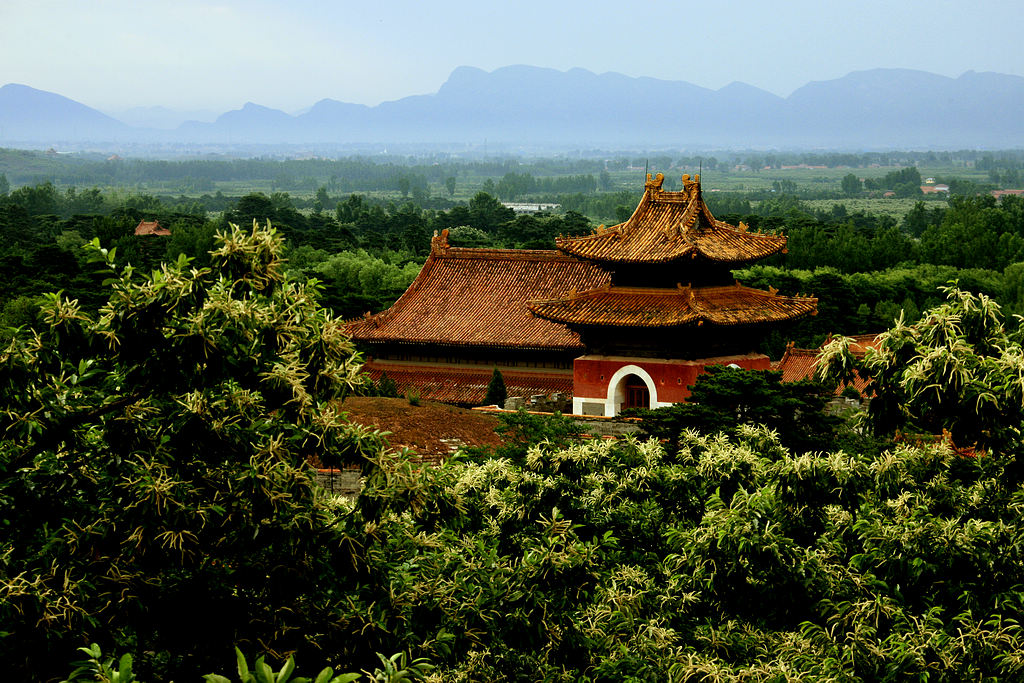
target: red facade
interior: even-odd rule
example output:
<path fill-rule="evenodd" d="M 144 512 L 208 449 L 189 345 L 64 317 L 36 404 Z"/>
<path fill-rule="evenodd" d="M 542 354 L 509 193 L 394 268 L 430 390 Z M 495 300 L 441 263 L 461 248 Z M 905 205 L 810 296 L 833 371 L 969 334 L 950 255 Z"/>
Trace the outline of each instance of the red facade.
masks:
<path fill-rule="evenodd" d="M 709 365 L 729 365 L 751 370 L 770 370 L 770 360 L 763 354 L 752 353 L 744 355 L 713 357 L 694 360 L 597 356 L 583 356 L 575 360 L 573 383 L 573 412 L 579 414 L 614 416 L 627 407 L 659 407 L 685 401 L 690 396 L 690 387 Z M 638 406 L 629 399 L 638 395 L 635 390 L 642 384 L 646 389 L 647 405 Z"/>

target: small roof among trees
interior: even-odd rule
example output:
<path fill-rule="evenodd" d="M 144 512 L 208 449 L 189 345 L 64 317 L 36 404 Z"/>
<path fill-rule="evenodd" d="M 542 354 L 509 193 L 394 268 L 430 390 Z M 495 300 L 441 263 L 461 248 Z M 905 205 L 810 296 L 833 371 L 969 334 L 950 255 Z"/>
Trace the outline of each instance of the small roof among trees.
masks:
<path fill-rule="evenodd" d="M 147 235 L 170 236 L 172 231 L 162 225 L 156 220 L 151 221 L 141 220 L 136 227 L 134 233 L 137 236 Z"/>

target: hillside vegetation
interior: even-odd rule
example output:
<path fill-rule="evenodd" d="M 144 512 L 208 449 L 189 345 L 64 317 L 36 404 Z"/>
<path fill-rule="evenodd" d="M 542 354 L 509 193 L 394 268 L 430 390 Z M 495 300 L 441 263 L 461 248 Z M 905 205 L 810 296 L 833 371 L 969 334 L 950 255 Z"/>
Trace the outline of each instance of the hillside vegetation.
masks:
<path fill-rule="evenodd" d="M 106 667 L 100 654 L 79 673 L 121 668 L 145 680 L 188 680 L 232 669 L 232 647 L 267 658 L 286 681 L 296 661 L 303 670 L 376 671 L 374 680 L 546 680 L 1013 679 L 1024 666 L 1021 584 L 1024 352 L 993 301 L 950 287 L 945 302 L 912 325 L 900 323 L 856 370 L 872 375 L 879 398 L 865 423 L 821 423 L 810 442 L 781 444 L 782 434 L 741 419 L 724 432 L 697 432 L 680 422 L 672 438 L 580 442 L 571 423 L 516 414 L 501 425 L 502 442 L 426 468 L 345 419 L 334 400 L 359 388 L 359 361 L 334 320 L 283 267 L 281 235 L 257 228 L 220 233 L 204 268 L 182 258 L 150 274 L 117 264 L 115 255 L 93 247 L 94 264 L 107 273 L 106 302 L 93 314 L 63 295 L 45 296 L 35 331 L 16 331 L 0 356 L 0 524 L 0 663 L 17 680 L 47 680 L 68 675 L 77 648 L 90 643 L 121 658 Z M 358 463 L 367 479 L 357 500 L 333 499 L 312 482 L 306 460 L 313 453 L 327 463 Z M 825 357 L 832 378 L 848 377 L 856 363 L 839 338 Z M 731 416 L 758 416 L 777 399 L 769 381 Z M 946 427 L 966 455 L 928 436 Z M 893 442 L 894 430 L 923 436 Z"/>

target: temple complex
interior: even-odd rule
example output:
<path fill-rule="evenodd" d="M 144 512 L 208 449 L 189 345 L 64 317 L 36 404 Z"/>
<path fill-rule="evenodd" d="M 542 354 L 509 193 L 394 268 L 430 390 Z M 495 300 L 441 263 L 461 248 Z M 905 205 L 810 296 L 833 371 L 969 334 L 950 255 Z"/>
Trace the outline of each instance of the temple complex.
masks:
<path fill-rule="evenodd" d="M 435 237 L 425 266 L 405 294 L 389 310 L 350 324 L 351 336 L 368 355 L 367 370 L 376 378 L 385 372 L 401 386 L 411 387 L 426 397 L 458 403 L 481 402 L 493 367 L 501 369 L 510 396 L 560 391 L 571 394 L 573 413 L 612 416 L 629 407 L 658 407 L 685 400 L 696 377 L 707 365 L 722 364 L 751 369 L 769 369 L 769 357 L 756 351 L 761 340 L 775 325 L 817 313 L 815 297 L 791 296 L 745 287 L 733 279 L 732 271 L 785 249 L 785 236 L 756 233 L 715 220 L 704 202 L 699 179 L 684 175 L 680 192 L 663 191 L 664 176 L 647 177 L 644 194 L 632 216 L 624 223 L 580 237 L 558 238 L 558 251 L 451 248 L 444 233 Z"/>

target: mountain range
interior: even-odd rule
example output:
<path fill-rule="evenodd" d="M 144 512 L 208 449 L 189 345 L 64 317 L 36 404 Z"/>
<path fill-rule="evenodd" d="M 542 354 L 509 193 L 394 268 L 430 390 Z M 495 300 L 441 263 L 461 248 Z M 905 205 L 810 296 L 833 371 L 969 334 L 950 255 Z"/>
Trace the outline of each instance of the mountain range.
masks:
<path fill-rule="evenodd" d="M 71 143 L 144 144 L 311 144 L 410 143 L 442 146 L 489 143 L 557 148 L 821 148 L 836 149 L 1024 147 L 1024 77 L 968 71 L 957 78 L 904 69 L 878 69 L 854 72 L 837 79 L 808 83 L 784 98 L 738 81 L 715 91 L 689 83 L 609 73 L 597 74 L 579 68 L 566 71 L 527 66 L 508 66 L 489 72 L 471 67 L 457 67 L 436 93 L 407 97 L 370 107 L 324 98 L 297 116 L 252 103 L 224 113 L 211 122 L 188 121 L 172 129 L 135 127 L 63 96 L 12 83 L 0 88 L 0 146 L 50 146 Z"/>

